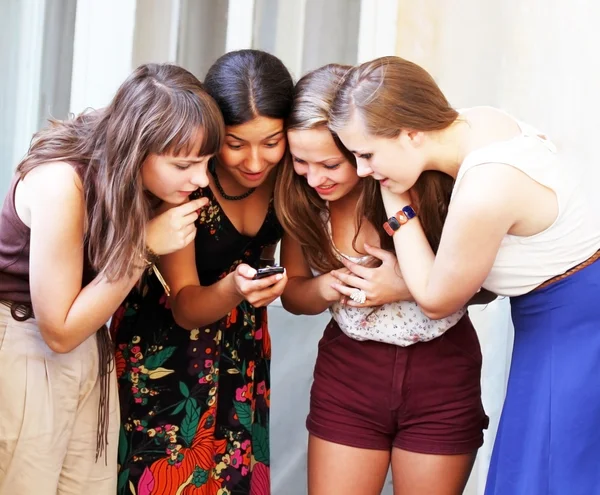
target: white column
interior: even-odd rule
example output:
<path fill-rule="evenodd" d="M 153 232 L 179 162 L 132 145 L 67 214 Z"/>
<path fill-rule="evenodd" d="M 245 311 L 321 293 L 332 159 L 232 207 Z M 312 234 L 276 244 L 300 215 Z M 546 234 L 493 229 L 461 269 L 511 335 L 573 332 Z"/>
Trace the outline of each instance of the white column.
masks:
<path fill-rule="evenodd" d="M 11 124 L 13 135 L 13 148 L 9 163 L 14 167 L 27 151 L 32 135 L 38 130 L 40 87 L 40 80 L 42 64 L 41 60 L 44 31 L 45 9 L 46 4 L 45 0 L 41 0 L 34 2 L 25 2 L 20 5 L 19 14 L 16 45 L 17 49 L 16 72 L 12 75 L 6 75 L 2 77 L 13 77 L 16 73 L 16 94 L 11 96 L 14 100 L 14 114 Z"/>
<path fill-rule="evenodd" d="M 254 10 L 255 4 L 254 0 L 229 0 L 227 20 L 226 43 L 226 52 L 235 50 L 251 48 L 252 44 L 254 17 Z"/>
<path fill-rule="evenodd" d="M 70 109 L 73 113 L 78 113 L 89 107 L 100 108 L 108 104 L 119 86 L 131 72 L 135 24 L 136 0 L 79 0 L 77 7 L 74 47 L 72 85 Z"/>
<path fill-rule="evenodd" d="M 294 0 L 293 2 L 280 1 L 278 5 L 277 17 L 276 40 L 276 49 L 274 54 L 280 58 L 286 65 L 296 80 L 300 78 L 302 74 L 302 68 L 304 41 L 304 33 L 306 5 L 306 0 Z"/>
<path fill-rule="evenodd" d="M 131 67 L 135 68 L 142 64 L 151 62 L 160 63 L 175 63 L 177 59 L 181 0 L 137 0 L 135 19 L 132 59 Z"/>
<path fill-rule="evenodd" d="M 169 41 L 169 61 L 176 62 L 178 53 L 179 43 L 179 34 L 181 15 L 181 0 L 171 0 L 170 30 L 169 31 L 170 36 Z"/>
<path fill-rule="evenodd" d="M 361 5 L 358 51 L 358 64 L 378 57 L 395 54 L 397 33 L 398 7 L 398 0 L 362 0 Z"/>

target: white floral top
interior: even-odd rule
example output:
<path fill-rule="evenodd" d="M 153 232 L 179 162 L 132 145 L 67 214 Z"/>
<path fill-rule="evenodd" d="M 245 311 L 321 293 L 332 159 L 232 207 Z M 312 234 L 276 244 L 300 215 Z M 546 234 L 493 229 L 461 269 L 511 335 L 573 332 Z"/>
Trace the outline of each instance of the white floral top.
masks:
<path fill-rule="evenodd" d="M 405 347 L 418 342 L 430 341 L 440 336 L 458 322 L 466 314 L 466 309 L 462 309 L 448 317 L 438 320 L 433 320 L 426 316 L 416 302 L 400 301 L 378 307 L 356 308 L 338 303 L 333 303 L 329 310 L 343 332 L 350 337 L 358 341 L 370 340 L 397 345 Z M 372 260 L 372 256 L 354 257 L 348 256 L 336 250 L 338 255 L 356 263 L 367 265 Z M 313 270 L 315 276 L 320 274 Z"/>

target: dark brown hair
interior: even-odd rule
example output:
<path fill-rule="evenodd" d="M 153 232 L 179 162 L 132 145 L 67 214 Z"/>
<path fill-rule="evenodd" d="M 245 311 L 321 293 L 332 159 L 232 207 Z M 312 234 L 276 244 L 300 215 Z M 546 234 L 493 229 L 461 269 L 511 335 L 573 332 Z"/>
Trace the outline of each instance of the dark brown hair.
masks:
<path fill-rule="evenodd" d="M 452 108 L 444 95 L 429 73 L 416 64 L 398 57 L 388 56 L 364 63 L 348 73 L 340 87 L 331 108 L 329 128 L 336 133 L 347 125 L 355 110 L 370 135 L 388 138 L 396 138 L 404 128 L 420 131 L 439 131 L 452 125 L 459 117 L 458 112 Z M 413 187 L 418 198 L 417 205 L 420 220 L 430 244 L 435 252 L 438 248 L 454 182 L 452 177 L 437 171 L 424 171 Z"/>
<path fill-rule="evenodd" d="M 322 273 L 341 267 L 342 265 L 335 252 L 327 227 L 329 216 L 329 211 L 324 200 L 307 184 L 306 179 L 295 173 L 290 153 L 279 170 L 275 190 L 276 211 L 280 222 L 287 234 L 300 244 L 304 255 L 310 267 Z M 295 88 L 293 108 L 287 123 L 287 130 L 327 129 L 329 111 L 338 87 L 351 67 L 337 64 L 329 64 L 307 74 L 299 80 Z M 379 227 L 385 219 L 385 212 L 376 181 L 370 178 L 360 180 L 361 194 L 357 206 L 355 223 L 356 227 L 355 241 L 364 219 Z M 355 156 L 347 150 L 336 135 L 332 134 L 333 140 L 340 151 L 352 165 L 356 166 Z M 390 237 L 381 235 L 382 248 L 391 248 Z"/>
<path fill-rule="evenodd" d="M 218 107 L 195 76 L 181 67 L 165 64 L 147 64 L 141 66 L 121 85 L 111 103 L 102 110 L 86 112 L 67 121 L 51 121 L 50 126 L 35 135 L 26 156 L 16 170 L 22 176 L 36 167 L 52 161 L 63 161 L 71 163 L 77 168 L 82 178 L 86 209 L 86 231 L 87 257 L 92 268 L 112 281 L 130 273 L 145 251 L 145 236 L 146 224 L 151 214 L 150 200 L 144 192 L 140 171 L 143 163 L 149 154 L 189 154 L 198 130 L 203 130 L 203 140 L 199 156 L 211 155 L 219 151 L 224 137 L 223 119 Z"/>
<path fill-rule="evenodd" d="M 209 69 L 204 80 L 205 89 L 214 98 L 222 112 L 226 126 L 237 126 L 250 121 L 259 116 L 275 119 L 283 119 L 287 118 L 291 110 L 294 87 L 292 77 L 288 70 L 280 59 L 273 55 L 263 51 L 254 49 L 245 49 L 229 52 L 218 58 Z"/>

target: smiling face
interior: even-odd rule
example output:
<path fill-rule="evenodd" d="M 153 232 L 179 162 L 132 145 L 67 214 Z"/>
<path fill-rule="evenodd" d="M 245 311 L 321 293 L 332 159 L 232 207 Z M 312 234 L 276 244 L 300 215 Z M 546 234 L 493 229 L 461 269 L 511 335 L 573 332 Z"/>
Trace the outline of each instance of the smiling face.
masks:
<path fill-rule="evenodd" d="M 286 138 L 282 119 L 276 119 L 259 116 L 248 122 L 235 126 L 227 126 L 225 142 L 219 154 L 220 162 L 241 186 L 253 188 L 260 186 L 266 179 L 271 171 L 281 160 L 284 154 L 286 145 Z"/>
<path fill-rule="evenodd" d="M 295 173 L 306 178 L 308 185 L 314 189 L 321 198 L 327 201 L 334 201 L 343 197 L 353 190 L 360 180 L 353 165 L 337 146 L 329 130 L 325 126 L 314 129 L 306 130 L 288 130 L 288 139 L 294 165 Z"/>
<path fill-rule="evenodd" d="M 357 162 L 357 174 L 362 177 L 371 176 L 380 182 L 381 186 L 388 188 L 393 192 L 399 194 L 408 190 L 414 185 L 421 173 L 425 170 L 427 161 L 426 155 L 422 145 L 423 133 L 416 131 L 401 131 L 397 137 L 390 138 L 369 135 L 355 111 L 345 128 L 339 130 L 338 135 L 343 144 L 355 155 Z"/>
<path fill-rule="evenodd" d="M 183 152 L 177 155 L 170 153 L 160 155 L 151 153 L 144 161 L 141 170 L 143 188 L 161 200 L 171 204 L 181 204 L 186 201 L 190 194 L 197 189 L 208 185 L 207 166 L 210 156 L 198 156 L 203 142 L 203 136 L 202 131 L 198 131 L 194 144 L 190 148 L 190 152 Z"/>

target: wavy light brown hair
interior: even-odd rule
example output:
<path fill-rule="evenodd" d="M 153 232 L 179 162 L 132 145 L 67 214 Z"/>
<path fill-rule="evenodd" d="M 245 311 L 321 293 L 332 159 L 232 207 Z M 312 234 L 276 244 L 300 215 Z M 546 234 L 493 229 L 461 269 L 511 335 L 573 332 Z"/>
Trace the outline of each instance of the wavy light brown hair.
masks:
<path fill-rule="evenodd" d="M 420 66 L 402 58 L 390 56 L 380 58 L 364 63 L 350 71 L 340 87 L 331 108 L 329 128 L 334 132 L 338 132 L 348 124 L 355 111 L 370 135 L 388 138 L 396 138 L 404 128 L 420 131 L 439 131 L 447 128 L 460 118 L 458 112 L 452 108 L 444 95 L 430 74 Z M 418 198 L 417 207 L 420 219 L 429 242 L 433 249 L 437 252 L 443 226 L 447 213 L 454 181 L 452 177 L 437 171 L 424 171 L 413 187 Z"/>
<path fill-rule="evenodd" d="M 203 141 L 200 150 L 200 156 L 212 155 L 220 150 L 224 137 L 224 124 L 220 110 L 195 76 L 183 68 L 167 64 L 148 64 L 138 67 L 120 87 L 112 101 L 106 108 L 97 111 L 85 112 L 69 120 L 50 122 L 50 126 L 35 135 L 27 154 L 16 170 L 22 177 L 36 167 L 52 161 L 65 161 L 77 168 L 82 179 L 86 208 L 86 254 L 92 268 L 112 281 L 130 273 L 145 251 L 145 238 L 146 224 L 152 213 L 152 203 L 157 200 L 144 192 L 141 176 L 142 165 L 150 154 L 190 154 L 198 130 L 202 130 Z"/>
<path fill-rule="evenodd" d="M 337 257 L 327 227 L 329 211 L 324 200 L 308 185 L 306 179 L 295 173 L 290 152 L 279 171 L 275 188 L 276 213 L 286 233 L 299 243 L 310 267 L 323 273 L 343 266 Z M 328 127 L 330 108 L 338 88 L 351 67 L 337 64 L 329 64 L 307 74 L 299 80 L 295 88 L 293 107 L 286 126 L 288 130 L 308 130 Z M 379 226 L 385 219 L 385 212 L 376 181 L 370 178 L 364 178 L 358 184 L 362 189 L 357 208 L 355 241 L 364 219 Z M 335 144 L 347 160 L 356 168 L 356 158 L 343 145 L 337 136 L 332 133 Z M 382 247 L 391 248 L 390 237 L 381 235 Z M 364 207 L 368 203 L 372 208 Z"/>

